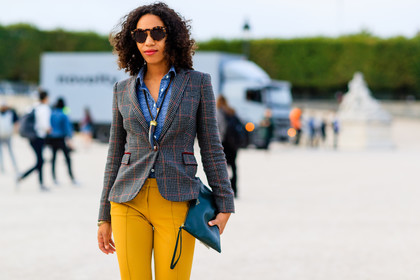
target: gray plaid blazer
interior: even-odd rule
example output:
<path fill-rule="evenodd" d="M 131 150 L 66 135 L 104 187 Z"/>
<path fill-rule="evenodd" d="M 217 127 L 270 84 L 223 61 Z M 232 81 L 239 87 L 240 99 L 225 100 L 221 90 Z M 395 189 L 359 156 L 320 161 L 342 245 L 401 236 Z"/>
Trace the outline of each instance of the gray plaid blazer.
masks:
<path fill-rule="evenodd" d="M 171 201 L 188 201 L 198 197 L 200 183 L 195 177 L 198 165 L 194 153 L 194 140 L 197 135 L 204 170 L 209 184 L 213 191 L 218 211 L 227 213 L 234 212 L 234 198 L 228 175 L 226 161 L 219 135 L 216 115 L 215 100 L 210 79 L 210 75 L 191 70 L 182 70 L 174 77 L 169 105 L 156 152 L 151 147 L 148 140 L 148 130 L 149 126 L 141 110 L 136 93 L 136 76 L 119 82 L 114 85 L 113 114 L 103 188 L 100 205 L 99 220 L 110 220 L 110 201 L 121 203 L 132 200 L 139 192 L 154 165 L 159 191 L 164 198 Z"/>

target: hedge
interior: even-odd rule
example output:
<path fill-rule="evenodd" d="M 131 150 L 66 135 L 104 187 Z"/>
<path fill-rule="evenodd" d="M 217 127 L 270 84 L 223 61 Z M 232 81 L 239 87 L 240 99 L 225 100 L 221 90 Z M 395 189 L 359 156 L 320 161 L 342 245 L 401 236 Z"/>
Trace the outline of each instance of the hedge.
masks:
<path fill-rule="evenodd" d="M 392 38 L 379 38 L 366 33 L 353 35 L 331 38 L 322 37 L 289 39 L 262 39 L 246 42 L 239 40 L 227 40 L 215 39 L 205 42 L 198 42 L 198 50 L 222 51 L 239 54 L 249 51 L 249 59 L 255 62 L 268 72 L 273 79 L 290 81 L 296 98 L 332 98 L 337 91 L 346 91 L 348 82 L 356 71 L 361 71 L 374 95 L 379 98 L 403 99 L 410 95 L 420 98 L 420 35 L 413 38 L 398 37 Z M 106 36 L 102 36 L 92 32 L 71 32 L 63 30 L 42 31 L 31 25 L 25 24 L 17 24 L 8 26 L 0 26 L 0 80 L 9 80 L 35 82 L 39 81 L 39 66 L 41 53 L 47 51 L 112 51 L 111 47 Z"/>
<path fill-rule="evenodd" d="M 356 71 L 361 71 L 373 93 L 379 97 L 404 98 L 409 95 L 420 97 L 420 38 L 416 37 L 411 39 L 400 37 L 385 39 L 364 35 L 356 35 L 336 38 L 307 38 L 286 40 L 282 39 L 271 39 L 253 40 L 249 42 L 250 46 L 249 59 L 261 66 L 274 79 L 291 81 L 295 94 L 315 98 L 328 98 L 333 96 L 336 91 L 346 91 L 348 82 Z M 215 50 L 241 54 L 244 42 L 236 41 L 213 40 L 208 42 L 199 43 L 199 50 Z"/>

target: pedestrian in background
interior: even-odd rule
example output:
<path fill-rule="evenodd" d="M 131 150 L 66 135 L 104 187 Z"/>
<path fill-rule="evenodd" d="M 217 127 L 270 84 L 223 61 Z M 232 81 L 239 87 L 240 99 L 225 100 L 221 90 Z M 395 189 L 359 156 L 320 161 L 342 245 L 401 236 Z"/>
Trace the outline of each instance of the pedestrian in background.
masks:
<path fill-rule="evenodd" d="M 340 130 L 340 123 L 338 118 L 336 114 L 334 116 L 331 124 L 333 129 L 333 148 L 336 149 L 338 148 L 338 141 Z"/>
<path fill-rule="evenodd" d="M 115 251 L 111 235 L 113 235 L 122 279 L 152 279 L 151 264 L 153 251 L 156 280 L 189 279 L 193 260 L 195 239 L 185 231 L 181 231 L 181 257 L 175 267 L 170 266 L 180 226 L 184 223 L 190 202 L 198 197 L 201 182 L 196 178 L 197 162 L 194 153 L 194 141 L 197 135 L 203 165 L 218 211 L 216 218 L 209 222 L 209 226 L 217 226 L 221 234 L 234 208 L 233 192 L 230 186 L 226 163 L 218 133 L 215 101 L 209 75 L 192 70 L 192 56 L 194 48 L 194 40 L 190 39 L 190 26 L 180 15 L 162 2 L 138 7 L 123 18 L 120 30 L 112 35 L 111 41 L 118 56 L 119 66 L 131 74 L 131 78 L 115 83 L 109 147 L 99 213 L 98 244 L 101 251 L 107 254 Z M 209 265 L 209 272 L 217 268 Z"/>
<path fill-rule="evenodd" d="M 274 133 L 274 125 L 272 115 L 272 113 L 270 109 L 266 109 L 264 113 L 264 117 L 260 124 L 260 129 L 262 134 L 262 138 L 264 142 L 262 148 L 268 150 L 270 142 L 273 137 Z"/>
<path fill-rule="evenodd" d="M 81 134 L 82 134 L 83 140 L 85 143 L 85 147 L 87 148 L 91 146 L 93 135 L 93 120 L 90 111 L 91 110 L 87 107 L 85 107 L 84 112 L 84 116 L 82 120 L 79 125 Z"/>
<path fill-rule="evenodd" d="M 317 129 L 316 120 L 314 116 L 313 115 L 309 115 L 307 122 L 307 130 L 309 135 L 308 136 L 308 146 L 313 147 L 315 147 L 317 143 Z"/>
<path fill-rule="evenodd" d="M 36 137 L 29 140 L 32 148 L 36 156 L 36 162 L 35 166 L 29 169 L 17 178 L 17 183 L 19 183 L 30 174 L 35 170 L 38 172 L 40 189 L 42 191 L 50 191 L 44 184 L 43 177 L 43 168 L 44 162 L 43 155 L 43 151 L 45 144 L 45 140 L 47 136 L 51 131 L 51 110 L 48 104 L 49 100 L 48 95 L 46 91 L 39 91 L 39 103 L 34 107 L 35 119 L 35 127 Z"/>
<path fill-rule="evenodd" d="M 11 140 L 12 140 L 12 136 L 15 130 L 18 123 L 18 117 L 14 109 L 11 109 L 4 100 L 0 105 L 0 170 L 3 174 L 5 171 L 4 165 L 3 150 L 3 146 L 7 146 L 12 164 L 15 172 L 15 175 L 18 176 L 19 172 L 13 150 Z"/>
<path fill-rule="evenodd" d="M 302 120 L 301 122 L 302 115 L 302 111 L 301 109 L 296 107 L 292 109 L 289 115 L 290 123 L 291 127 L 295 130 L 295 139 L 294 143 L 295 145 L 299 145 L 302 131 Z"/>
<path fill-rule="evenodd" d="M 320 127 L 320 135 L 321 143 L 324 144 L 325 144 L 327 137 L 327 131 L 326 133 L 327 127 L 327 121 L 324 116 L 321 120 Z"/>
<path fill-rule="evenodd" d="M 77 185 L 78 184 L 74 177 L 72 170 L 70 154 L 70 149 L 67 142 L 72 138 L 73 132 L 72 125 L 67 115 L 64 113 L 65 103 L 63 99 L 59 98 L 51 113 L 51 125 L 52 129 L 50 134 L 48 136 L 48 142 L 52 149 L 52 175 L 54 184 L 58 185 L 56 174 L 56 156 L 58 151 L 60 150 L 63 152 L 66 162 L 69 176 L 73 184 Z"/>
<path fill-rule="evenodd" d="M 234 196 L 237 197 L 238 195 L 237 182 L 237 171 L 236 160 L 239 148 L 235 134 L 235 128 L 231 125 L 237 117 L 233 108 L 229 106 L 226 98 L 221 94 L 219 94 L 217 100 L 216 104 L 217 108 L 217 118 L 219 126 L 220 139 L 221 139 L 224 151 L 226 157 L 227 165 L 230 166 L 232 172 L 232 176 L 230 179 L 231 185 L 234 192 Z"/>

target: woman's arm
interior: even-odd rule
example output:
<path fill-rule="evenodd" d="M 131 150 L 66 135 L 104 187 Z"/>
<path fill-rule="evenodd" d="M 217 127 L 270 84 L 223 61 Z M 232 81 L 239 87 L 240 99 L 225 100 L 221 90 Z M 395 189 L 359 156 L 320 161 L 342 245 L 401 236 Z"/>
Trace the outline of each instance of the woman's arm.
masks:
<path fill-rule="evenodd" d="M 224 213 L 234 213 L 234 198 L 227 170 L 227 166 L 225 156 L 219 135 L 219 131 L 217 122 L 216 113 L 215 99 L 209 74 L 202 74 L 201 89 L 201 96 L 197 116 L 197 136 L 204 169 L 209 184 L 212 189 L 219 212 Z"/>
<path fill-rule="evenodd" d="M 110 203 L 108 199 L 108 196 L 116 178 L 117 174 L 121 164 L 121 160 L 124 154 L 124 148 L 126 141 L 126 132 L 123 126 L 123 119 L 118 107 L 118 99 L 117 82 L 114 86 L 113 95 L 114 95 L 113 102 L 112 115 L 113 115 L 110 133 L 109 146 L 107 160 L 104 177 L 104 182 L 100 205 L 99 217 L 98 220 L 109 221 L 111 220 L 110 213 Z"/>

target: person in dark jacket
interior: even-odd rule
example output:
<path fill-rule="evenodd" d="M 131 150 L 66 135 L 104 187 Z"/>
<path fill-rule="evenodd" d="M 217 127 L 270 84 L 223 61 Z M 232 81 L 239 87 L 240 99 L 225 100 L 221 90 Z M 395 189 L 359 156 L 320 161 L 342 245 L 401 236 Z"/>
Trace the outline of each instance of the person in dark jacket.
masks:
<path fill-rule="evenodd" d="M 262 135 L 262 139 L 264 140 L 264 144 L 261 148 L 268 150 L 270 142 L 274 135 L 274 126 L 271 109 L 267 109 L 264 114 L 264 117 L 260 124 L 261 133 Z"/>
<path fill-rule="evenodd" d="M 48 136 L 48 143 L 52 149 L 52 174 L 54 183 L 58 185 L 56 174 L 56 156 L 58 151 L 61 150 L 65 157 L 67 165 L 69 175 L 73 184 L 77 185 L 78 184 L 74 177 L 71 164 L 70 149 L 66 142 L 72 137 L 73 132 L 72 125 L 67 115 L 63 111 L 65 107 L 64 99 L 59 98 L 55 106 L 52 111 L 51 116 L 51 125 L 52 129 L 50 134 Z"/>
<path fill-rule="evenodd" d="M 218 119 L 220 138 L 221 138 L 224 151 L 226 157 L 227 165 L 231 167 L 232 172 L 232 176 L 230 179 L 232 188 L 234 192 L 234 197 L 237 197 L 238 193 L 237 186 L 237 172 L 236 159 L 239 148 L 239 146 L 233 142 L 236 141 L 230 141 L 229 137 L 232 137 L 232 133 L 228 133 L 228 126 L 230 119 L 235 116 L 235 110 L 231 107 L 229 105 L 225 97 L 220 94 L 217 99 L 216 105 L 217 109 L 217 121 Z"/>

